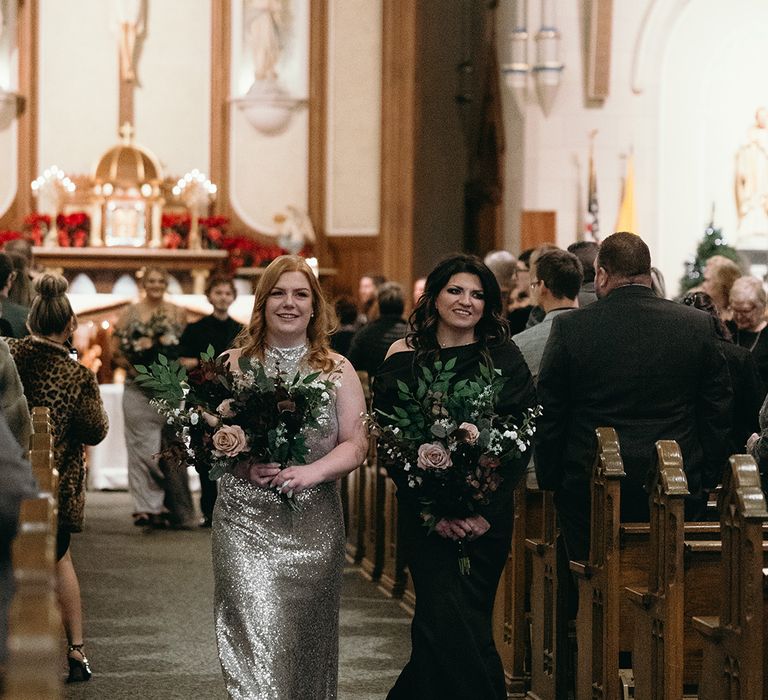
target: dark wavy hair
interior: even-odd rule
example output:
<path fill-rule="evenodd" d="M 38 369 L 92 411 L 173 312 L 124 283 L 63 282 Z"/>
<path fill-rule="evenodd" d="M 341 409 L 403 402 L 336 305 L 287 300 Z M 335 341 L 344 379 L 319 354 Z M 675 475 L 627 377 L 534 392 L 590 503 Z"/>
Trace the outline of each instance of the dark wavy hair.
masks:
<path fill-rule="evenodd" d="M 732 342 L 733 338 L 728 328 L 721 319 L 718 307 L 712 298 L 708 293 L 701 291 L 690 291 L 682 298 L 681 303 L 703 311 L 712 316 L 715 322 L 717 336 L 724 340 Z"/>
<path fill-rule="evenodd" d="M 439 347 L 437 339 L 437 330 L 439 318 L 435 303 L 439 294 L 447 285 L 452 276 L 461 273 L 473 274 L 479 278 L 484 294 L 484 310 L 483 315 L 475 327 L 475 337 L 479 344 L 481 352 L 486 356 L 488 348 L 505 343 L 509 338 L 509 327 L 503 315 L 500 289 L 496 278 L 487 266 L 476 256 L 464 254 L 453 254 L 439 262 L 427 277 L 424 292 L 409 319 L 410 329 L 406 336 L 407 344 L 415 350 L 415 361 L 419 362 L 437 354 Z"/>

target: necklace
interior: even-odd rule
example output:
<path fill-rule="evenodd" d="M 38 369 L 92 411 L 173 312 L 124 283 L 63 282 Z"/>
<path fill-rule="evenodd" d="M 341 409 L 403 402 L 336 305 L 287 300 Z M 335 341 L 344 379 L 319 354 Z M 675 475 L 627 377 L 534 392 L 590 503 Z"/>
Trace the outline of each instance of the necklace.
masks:
<path fill-rule="evenodd" d="M 748 348 L 751 353 L 755 348 L 759 341 L 764 328 L 762 328 L 757 334 L 753 342 Z M 740 329 L 738 329 L 736 333 L 736 341 L 737 345 L 741 345 L 739 341 L 740 339 Z M 745 345 L 741 347 L 746 347 Z"/>

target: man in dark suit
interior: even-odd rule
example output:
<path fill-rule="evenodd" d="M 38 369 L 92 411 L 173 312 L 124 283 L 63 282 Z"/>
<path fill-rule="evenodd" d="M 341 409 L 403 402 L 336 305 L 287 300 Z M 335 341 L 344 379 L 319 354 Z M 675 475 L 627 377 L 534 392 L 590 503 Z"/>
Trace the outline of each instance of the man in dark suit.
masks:
<path fill-rule="evenodd" d="M 730 381 L 724 358 L 718 349 L 713 319 L 706 314 L 657 297 L 651 289 L 650 250 L 637 235 L 617 232 L 602 242 L 595 264 L 597 301 L 587 308 L 556 318 L 543 356 L 537 392 L 544 410 L 537 426 L 536 469 L 539 487 L 554 491 L 560 524 L 571 559 L 585 559 L 588 554 L 590 511 L 589 480 L 596 453 L 595 428 L 602 426 L 617 429 L 626 476 L 622 481 L 622 521 L 648 521 L 648 496 L 644 489 L 655 455 L 655 442 L 660 439 L 675 439 L 681 447 L 690 495 L 686 504 L 687 517 L 695 518 L 706 504 L 707 492 L 719 482 L 727 453 L 731 395 Z"/>

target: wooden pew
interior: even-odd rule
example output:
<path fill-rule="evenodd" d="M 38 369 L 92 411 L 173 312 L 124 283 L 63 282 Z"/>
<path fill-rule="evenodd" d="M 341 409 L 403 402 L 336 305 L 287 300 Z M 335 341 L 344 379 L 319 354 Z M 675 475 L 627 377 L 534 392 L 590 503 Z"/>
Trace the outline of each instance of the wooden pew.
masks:
<path fill-rule="evenodd" d="M 378 464 L 376 440 L 372 437 L 369 441 L 368 454 L 364 464 L 361 468 L 362 494 L 361 514 L 362 520 L 362 556 L 360 562 L 363 572 L 373 581 L 379 581 L 382 573 L 384 561 L 385 509 L 385 492 L 387 480 L 386 470 Z M 369 386 L 369 392 L 373 388 Z"/>
<path fill-rule="evenodd" d="M 513 495 L 514 518 L 511 545 L 497 591 L 493 616 L 493 627 L 495 643 L 504 668 L 508 693 L 513 697 L 522 697 L 525 693 L 530 676 L 526 661 L 530 651 L 528 613 L 530 609 L 529 594 L 531 587 L 531 563 L 525 547 L 526 538 L 541 536 L 541 527 L 543 491 L 527 489 L 524 476 Z"/>
<path fill-rule="evenodd" d="M 60 618 L 55 595 L 55 552 L 58 476 L 53 462 L 53 445 L 47 409 L 33 408 L 33 431 L 29 456 L 40 490 L 36 498 L 24 500 L 21 505 L 19 532 L 13 546 L 16 592 L 11 610 L 9 646 L 10 664 L 5 697 L 14 700 L 37 698 L 58 698 L 60 686 L 59 672 L 60 654 Z"/>
<path fill-rule="evenodd" d="M 530 687 L 525 697 L 529 700 L 557 700 L 568 697 L 567 582 L 563 582 L 563 576 L 568 574 L 560 562 L 558 548 L 562 546 L 559 537 L 552 492 L 539 492 L 541 496 L 540 533 L 536 536 L 527 538 L 525 544 L 531 559 L 530 594 L 530 640 L 531 644 Z"/>
<path fill-rule="evenodd" d="M 699 700 L 762 700 L 767 694 L 768 662 L 766 658 L 766 635 L 768 631 L 768 608 L 766 604 L 768 572 L 764 567 L 763 526 L 768 520 L 768 514 L 757 468 L 752 457 L 734 454 L 726 471 L 720 503 L 722 538 L 722 558 L 719 584 L 724 592 L 719 616 L 698 616 L 693 618 L 693 625 L 703 641 L 703 668 L 699 688 Z"/>
<path fill-rule="evenodd" d="M 365 480 L 368 470 L 368 465 L 371 455 L 371 443 L 375 443 L 374 438 L 369 438 L 369 449 L 363 464 L 347 476 L 344 481 L 342 487 L 346 502 L 345 520 L 346 530 L 346 549 L 347 557 L 355 564 L 360 564 L 364 556 L 365 492 Z M 369 378 L 367 372 L 359 371 L 357 373 L 362 385 L 366 402 L 366 410 L 371 411 L 371 395 Z"/>
<path fill-rule="evenodd" d="M 591 517 L 590 552 L 588 561 L 580 562 L 570 561 L 570 567 L 577 581 L 579 604 L 576 623 L 577 647 L 576 700 L 613 700 L 619 697 L 619 679 L 617 668 L 619 653 L 619 591 L 610 589 L 619 579 L 621 568 L 621 552 L 619 548 L 620 480 L 625 475 L 616 432 L 611 428 L 597 428 L 598 447 L 591 483 Z"/>
<path fill-rule="evenodd" d="M 685 574 L 684 557 L 684 497 L 689 493 L 680 450 L 675 441 L 659 441 L 656 446 L 658 463 L 650 498 L 650 521 L 649 574 L 647 587 L 625 588 L 626 595 L 635 608 L 633 623 L 634 630 L 632 663 L 636 698 L 682 698 L 684 630 L 683 618 Z"/>
<path fill-rule="evenodd" d="M 633 605 L 624 594 L 624 588 L 638 589 L 648 585 L 650 565 L 650 523 L 619 523 L 620 495 L 619 479 L 624 475 L 616 433 L 612 429 L 598 428 L 598 453 L 592 479 L 591 539 L 589 560 L 585 562 L 569 562 L 579 590 L 579 610 L 576 623 L 578 658 L 576 680 L 576 698 L 587 699 L 620 697 L 618 660 L 620 652 L 631 652 L 633 646 L 634 618 Z M 686 626 L 690 630 L 691 611 L 719 605 L 720 591 L 711 585 L 720 555 L 719 530 L 719 525 L 708 523 L 685 523 L 684 574 L 688 585 L 683 611 L 688 610 Z M 692 635 L 683 633 L 687 645 L 684 684 L 696 684 L 700 672 L 701 648 L 697 648 Z"/>

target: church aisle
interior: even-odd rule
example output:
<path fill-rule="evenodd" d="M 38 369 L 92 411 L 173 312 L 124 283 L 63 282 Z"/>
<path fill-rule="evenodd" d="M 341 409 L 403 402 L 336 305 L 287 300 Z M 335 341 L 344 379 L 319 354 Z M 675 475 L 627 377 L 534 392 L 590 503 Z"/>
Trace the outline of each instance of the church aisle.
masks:
<path fill-rule="evenodd" d="M 209 700 L 226 699 L 217 659 L 213 626 L 210 530 L 178 531 L 141 531 L 130 523 L 130 500 L 126 493 L 94 492 L 88 493 L 85 532 L 73 537 L 72 552 L 82 588 L 86 633 L 86 649 L 95 673 L 90 682 L 65 686 L 62 697 L 68 700 L 148 700 L 172 698 Z M 341 618 L 339 700 L 379 700 L 385 696 L 408 657 L 410 616 L 362 577 L 355 566 L 345 570 Z M 62 678 L 66 671 L 62 661 Z"/>

